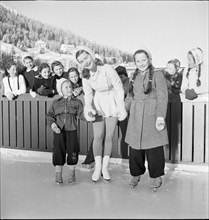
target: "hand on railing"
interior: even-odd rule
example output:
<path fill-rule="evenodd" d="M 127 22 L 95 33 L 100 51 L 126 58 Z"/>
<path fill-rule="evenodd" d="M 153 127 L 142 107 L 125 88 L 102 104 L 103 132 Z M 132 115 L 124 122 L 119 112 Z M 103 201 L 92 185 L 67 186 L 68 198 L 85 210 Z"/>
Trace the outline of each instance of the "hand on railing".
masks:
<path fill-rule="evenodd" d="M 190 100 L 194 100 L 195 99 L 198 97 L 197 93 L 193 90 L 195 89 L 186 89 L 185 92 L 185 98 Z"/>
<path fill-rule="evenodd" d="M 52 123 L 51 127 L 54 132 L 58 134 L 61 133 L 61 132 L 56 123 Z"/>
<path fill-rule="evenodd" d="M 92 107 L 88 106 L 84 106 L 84 117 L 85 117 L 87 121 L 95 121 L 96 117 L 95 119 L 96 112 Z"/>
<path fill-rule="evenodd" d="M 37 93 L 31 90 L 30 91 L 30 95 L 34 98 L 35 98 L 37 94 L 35 94 Z"/>
<path fill-rule="evenodd" d="M 6 96 L 9 100 L 13 100 L 14 98 L 14 96 L 12 92 L 8 92 L 6 95 Z"/>
<path fill-rule="evenodd" d="M 46 87 L 45 88 L 42 84 L 37 90 L 37 93 L 41 95 L 42 95 L 43 91 Z"/>

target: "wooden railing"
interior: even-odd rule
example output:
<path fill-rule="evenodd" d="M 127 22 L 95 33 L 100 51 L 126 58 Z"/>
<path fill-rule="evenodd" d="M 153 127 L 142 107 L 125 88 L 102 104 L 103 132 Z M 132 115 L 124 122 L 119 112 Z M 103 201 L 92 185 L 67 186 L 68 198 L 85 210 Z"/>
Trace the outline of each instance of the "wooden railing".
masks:
<path fill-rule="evenodd" d="M 22 149 L 40 151 L 52 151 L 53 141 L 53 132 L 46 124 L 46 114 L 53 100 L 59 97 L 49 98 L 40 97 L 32 99 L 28 93 L 20 96 L 15 101 L 10 101 L 5 98 L 1 98 L 0 103 L 0 119 L 1 125 L 0 140 L 1 146 L 8 148 Z M 172 162 L 193 162 L 197 163 L 208 164 L 208 103 L 168 103 L 167 119 L 166 117 L 169 137 L 169 145 L 164 146 L 166 160 Z M 112 157 L 117 158 L 128 158 L 129 154 L 129 150 L 127 145 L 124 141 L 125 129 L 127 121 L 123 122 L 119 122 L 115 130 L 113 141 L 113 146 Z M 78 121 L 78 134 L 80 145 L 80 154 L 85 156 L 93 138 L 93 134 L 92 123 L 88 123 L 84 121 Z"/>

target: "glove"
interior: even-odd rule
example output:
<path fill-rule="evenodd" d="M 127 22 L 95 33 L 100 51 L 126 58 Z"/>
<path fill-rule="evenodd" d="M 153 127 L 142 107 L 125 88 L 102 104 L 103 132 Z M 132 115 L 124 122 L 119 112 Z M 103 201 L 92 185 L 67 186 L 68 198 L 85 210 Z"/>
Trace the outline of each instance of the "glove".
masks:
<path fill-rule="evenodd" d="M 80 95 L 82 91 L 82 87 L 78 87 L 80 88 L 76 88 L 73 92 L 74 96 L 76 97 Z"/>
<path fill-rule="evenodd" d="M 6 96 L 9 100 L 13 100 L 14 96 L 12 92 L 8 92 L 6 95 Z"/>
<path fill-rule="evenodd" d="M 31 90 L 30 91 L 30 95 L 34 98 L 35 98 L 37 94 L 35 94 L 37 93 Z"/>
<path fill-rule="evenodd" d="M 54 132 L 58 134 L 61 132 L 56 123 L 52 123 L 51 127 Z"/>
<path fill-rule="evenodd" d="M 95 119 L 96 112 L 93 108 L 86 106 L 84 106 L 84 117 L 85 117 L 87 121 L 95 121 L 96 117 Z"/>
<path fill-rule="evenodd" d="M 157 117 L 156 123 L 156 127 L 158 131 L 162 131 L 165 127 L 165 121 L 163 117 Z"/>
<path fill-rule="evenodd" d="M 42 94 L 43 96 L 52 97 L 54 96 L 55 92 L 54 90 L 44 88 L 42 92 Z"/>
<path fill-rule="evenodd" d="M 37 90 L 37 93 L 41 95 L 42 95 L 42 93 L 45 88 L 42 84 Z"/>
<path fill-rule="evenodd" d="M 118 113 L 118 119 L 119 121 L 123 121 L 127 116 L 127 111 L 126 110 L 124 101 L 121 101 L 117 103 Z"/>
<path fill-rule="evenodd" d="M 185 98 L 190 100 L 194 100 L 195 99 L 198 97 L 197 93 L 193 90 L 195 89 L 186 89 L 185 92 Z"/>

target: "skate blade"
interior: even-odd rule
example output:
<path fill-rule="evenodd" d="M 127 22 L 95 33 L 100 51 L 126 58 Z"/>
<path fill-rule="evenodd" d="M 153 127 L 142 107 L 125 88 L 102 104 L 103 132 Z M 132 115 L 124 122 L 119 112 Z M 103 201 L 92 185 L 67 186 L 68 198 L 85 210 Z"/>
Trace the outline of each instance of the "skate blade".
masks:
<path fill-rule="evenodd" d="M 73 185 L 76 181 L 68 181 L 69 184 Z"/>
<path fill-rule="evenodd" d="M 110 179 L 104 179 L 103 177 L 103 181 L 106 183 L 110 183 Z"/>
<path fill-rule="evenodd" d="M 57 182 L 56 180 L 56 184 L 60 185 L 64 183 L 62 182 Z"/>
<path fill-rule="evenodd" d="M 158 188 L 153 188 L 151 189 L 152 193 L 153 193 L 157 192 Z"/>

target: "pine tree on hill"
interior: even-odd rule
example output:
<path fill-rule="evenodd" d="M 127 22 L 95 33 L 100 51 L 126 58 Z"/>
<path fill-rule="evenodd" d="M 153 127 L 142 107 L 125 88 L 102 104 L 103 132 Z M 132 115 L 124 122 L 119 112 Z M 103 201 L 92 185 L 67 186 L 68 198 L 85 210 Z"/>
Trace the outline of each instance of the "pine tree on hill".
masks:
<path fill-rule="evenodd" d="M 60 48 L 62 44 L 67 44 L 76 46 L 83 45 L 89 46 L 95 53 L 99 53 L 105 57 L 122 56 L 125 62 L 132 61 L 132 55 L 112 47 L 106 47 L 102 45 L 88 40 L 80 36 L 69 31 L 64 31 L 63 29 L 51 26 L 27 17 L 7 7 L 0 3 L 0 40 L 6 43 L 12 44 L 24 50 L 27 48 L 33 48 L 38 40 L 43 40 L 47 45 L 48 49 L 56 52 L 60 52 Z"/>

